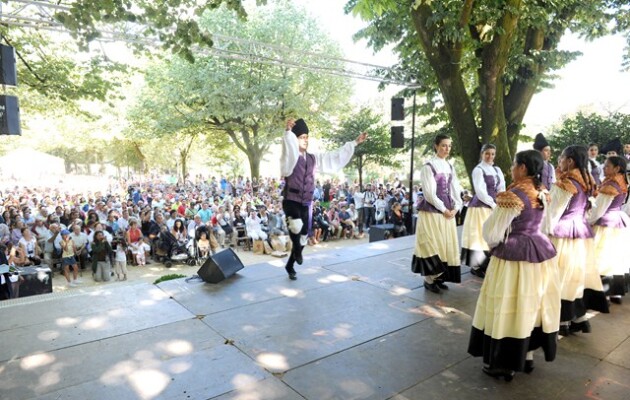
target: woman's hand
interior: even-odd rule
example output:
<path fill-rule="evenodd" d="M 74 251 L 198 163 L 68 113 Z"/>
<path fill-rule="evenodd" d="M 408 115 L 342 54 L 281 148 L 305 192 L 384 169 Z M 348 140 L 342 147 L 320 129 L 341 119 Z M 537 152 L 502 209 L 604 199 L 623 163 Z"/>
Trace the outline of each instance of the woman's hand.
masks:
<path fill-rule="evenodd" d="M 364 142 L 367 138 L 367 132 L 362 132 L 355 141 L 357 146 Z"/>
<path fill-rule="evenodd" d="M 286 130 L 289 131 L 295 126 L 295 120 L 291 118 L 286 121 Z"/>
<path fill-rule="evenodd" d="M 455 217 L 456 213 L 456 211 L 454 210 L 446 210 L 443 212 L 443 216 L 447 219 L 451 219 Z"/>

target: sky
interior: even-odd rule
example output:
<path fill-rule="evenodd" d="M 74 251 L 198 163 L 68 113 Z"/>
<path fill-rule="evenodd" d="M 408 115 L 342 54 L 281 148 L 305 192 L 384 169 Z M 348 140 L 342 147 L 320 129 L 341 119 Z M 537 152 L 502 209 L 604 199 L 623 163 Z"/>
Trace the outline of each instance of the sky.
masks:
<path fill-rule="evenodd" d="M 597 112 L 618 111 L 630 113 L 630 72 L 620 72 L 622 56 L 625 43 L 621 36 L 607 37 L 591 42 L 586 42 L 573 35 L 565 35 L 558 47 L 563 50 L 582 51 L 583 55 L 556 73 L 559 77 L 554 83 L 555 87 L 536 94 L 533 98 L 525 117 L 523 133 L 534 135 L 538 132 L 546 132 L 555 124 L 559 124 L 563 116 L 573 114 L 580 110 Z M 353 42 L 352 35 L 366 25 L 366 23 L 343 12 L 344 0 L 293 0 L 305 7 L 321 24 L 321 28 L 332 36 L 341 46 L 345 53 L 347 59 L 387 66 L 395 63 L 397 57 L 387 50 L 375 55 L 365 41 Z M 355 80 L 355 95 L 353 100 L 357 102 L 366 102 L 387 101 L 398 89 L 390 87 L 384 94 L 378 92 L 376 83 L 365 81 Z"/>

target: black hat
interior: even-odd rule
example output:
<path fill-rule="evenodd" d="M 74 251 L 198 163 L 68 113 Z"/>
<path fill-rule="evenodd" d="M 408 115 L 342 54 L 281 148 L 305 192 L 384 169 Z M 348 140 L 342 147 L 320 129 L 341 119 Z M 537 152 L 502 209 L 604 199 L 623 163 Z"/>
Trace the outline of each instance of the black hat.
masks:
<path fill-rule="evenodd" d="M 610 141 L 600 148 L 600 149 L 599 153 L 602 154 L 606 155 L 607 153 L 611 151 L 615 151 L 618 155 L 622 155 L 622 146 L 621 142 L 619 138 L 616 138 L 611 141 Z"/>
<path fill-rule="evenodd" d="M 291 130 L 297 136 L 299 136 L 303 134 L 308 134 L 309 130 L 307 125 L 304 120 L 300 118 L 296 122 L 295 120 L 295 124 Z"/>
<path fill-rule="evenodd" d="M 538 133 L 535 138 L 533 147 L 535 150 L 542 151 L 542 149 L 550 145 L 542 133 Z"/>

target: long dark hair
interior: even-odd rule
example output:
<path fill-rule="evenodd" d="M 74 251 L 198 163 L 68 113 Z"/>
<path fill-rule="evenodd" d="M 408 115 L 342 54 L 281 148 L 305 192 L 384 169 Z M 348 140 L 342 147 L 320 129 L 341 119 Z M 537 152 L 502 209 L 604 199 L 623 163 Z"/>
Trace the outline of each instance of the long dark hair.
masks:
<path fill-rule="evenodd" d="M 526 150 L 517 153 L 515 157 L 515 163 L 518 165 L 525 165 L 527 171 L 527 175 L 533 177 L 535 186 L 539 191 L 543 185 L 541 181 L 544 162 L 542 155 L 539 151 L 535 150 Z"/>
<path fill-rule="evenodd" d="M 581 175 L 583 179 L 587 186 L 587 190 L 591 192 L 595 189 L 595 185 L 592 176 L 588 170 L 589 161 L 588 154 L 588 150 L 585 146 L 579 145 L 572 145 L 567 147 L 563 150 L 562 154 L 565 158 L 569 158 L 573 160 L 575 165 L 575 168 L 579 169 Z"/>
<path fill-rule="evenodd" d="M 627 160 L 623 157 L 617 156 L 611 156 L 606 159 L 607 162 L 610 162 L 613 167 L 619 167 L 619 174 L 621 174 L 624 176 L 624 180 L 626 184 L 626 186 L 628 185 L 628 181 L 626 173 L 627 164 Z"/>

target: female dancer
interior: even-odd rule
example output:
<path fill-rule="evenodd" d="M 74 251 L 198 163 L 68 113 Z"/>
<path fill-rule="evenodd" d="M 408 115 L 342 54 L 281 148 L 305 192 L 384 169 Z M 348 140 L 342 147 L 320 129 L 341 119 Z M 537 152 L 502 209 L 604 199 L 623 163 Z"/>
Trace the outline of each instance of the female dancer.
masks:
<path fill-rule="evenodd" d="M 607 313 L 608 307 L 598 269 L 595 263 L 593 233 L 586 219 L 586 213 L 589 206 L 588 199 L 595 190 L 594 182 L 588 170 L 588 157 L 586 147 L 574 145 L 564 149 L 559 159 L 559 167 L 560 175 L 557 182 L 552 186 L 550 194 L 552 199 L 549 208 L 549 218 L 544 229 L 549 234 L 558 254 L 558 264 L 562 294 L 562 301 L 560 335 L 567 336 L 572 332 L 581 331 L 585 333 L 590 332 L 590 325 L 585 316 L 587 308 Z"/>
<path fill-rule="evenodd" d="M 450 153 L 453 142 L 449 136 L 440 134 L 434 139 L 434 149 L 437 155 L 423 166 L 420 173 L 420 179 L 424 193 L 424 197 L 419 206 L 418 218 L 416 230 L 416 242 L 414 254 L 412 261 L 412 271 L 424 276 L 424 287 L 434 293 L 440 293 L 440 289 L 449 289 L 443 282 L 448 281 L 457 283 L 461 282 L 459 251 L 455 215 L 462 206 L 461 194 L 462 190 L 454 171 L 453 166 L 446 160 Z"/>
<path fill-rule="evenodd" d="M 609 284 L 608 292 L 611 302 L 621 304 L 621 296 L 628 292 L 628 282 L 626 277 L 630 272 L 630 258 L 622 251 L 630 242 L 630 218 L 621 208 L 627 196 L 628 183 L 625 174 L 627 162 L 623 157 L 613 156 L 607 159 L 603 167 L 605 179 L 600 187 L 594 207 L 588 220 L 590 224 L 594 224 L 595 244 L 595 259 L 599 267 L 599 273 Z"/>
<path fill-rule="evenodd" d="M 498 193 L 505 191 L 505 182 L 503 174 L 499 168 L 493 164 L 496 153 L 496 147 L 491 144 L 487 144 L 482 147 L 481 154 L 481 162 L 473 169 L 472 176 L 475 195 L 469 204 L 463 228 L 462 239 L 461 263 L 470 267 L 471 274 L 483 278 L 485 274 L 489 260 L 489 248 L 482 235 L 482 226 L 496 206 L 495 200 Z"/>
<path fill-rule="evenodd" d="M 540 191 L 545 189 L 540 182 L 544 163 L 541 154 L 533 149 L 517 153 L 511 171 L 513 182 L 506 191 L 497 195 L 496 206 L 483 227 L 483 236 L 493 252 L 478 300 L 473 320 L 468 352 L 475 357 L 483 356 L 483 372 L 493 377 L 503 377 L 510 382 L 517 370 L 529 373 L 533 370 L 533 350 L 543 347 L 546 361 L 553 361 L 555 357 L 560 310 L 560 292 L 555 250 L 548 237 L 540 231 L 547 197 Z"/>

